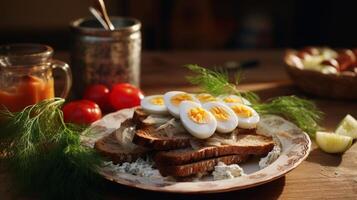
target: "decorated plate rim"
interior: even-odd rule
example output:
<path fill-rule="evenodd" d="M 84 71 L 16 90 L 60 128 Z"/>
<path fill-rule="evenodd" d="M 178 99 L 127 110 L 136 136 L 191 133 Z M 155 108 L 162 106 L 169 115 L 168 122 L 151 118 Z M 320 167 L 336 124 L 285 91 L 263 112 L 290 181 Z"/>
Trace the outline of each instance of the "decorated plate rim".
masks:
<path fill-rule="evenodd" d="M 116 176 L 109 172 L 103 169 L 101 169 L 99 173 L 106 179 L 115 183 L 131 187 L 152 191 L 174 193 L 218 193 L 244 189 L 253 187 L 267 183 L 277 179 L 283 176 L 301 164 L 309 155 L 311 148 L 311 141 L 309 137 L 304 131 L 298 134 L 286 134 L 288 133 L 279 134 L 279 138 L 282 137 L 285 142 L 282 142 L 282 151 L 278 159 L 265 168 L 245 176 L 229 179 L 214 181 L 182 182 L 164 181 L 166 182 L 158 182 L 147 177 L 142 177 L 124 173 L 116 174 Z M 127 114 L 125 112 L 118 112 L 109 114 L 102 119 L 107 121 L 119 116 L 119 123 L 120 123 L 131 116 Z M 93 124 L 96 125 L 101 124 L 101 120 Z"/>

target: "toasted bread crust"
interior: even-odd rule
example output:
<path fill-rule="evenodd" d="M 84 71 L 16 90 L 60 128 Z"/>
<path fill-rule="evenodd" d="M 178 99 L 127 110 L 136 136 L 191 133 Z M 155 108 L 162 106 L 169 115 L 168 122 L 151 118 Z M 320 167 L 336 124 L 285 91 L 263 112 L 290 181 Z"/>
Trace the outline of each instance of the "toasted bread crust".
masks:
<path fill-rule="evenodd" d="M 148 151 L 146 148 L 150 150 L 156 150 L 154 157 L 155 164 L 163 176 L 171 176 L 184 179 L 194 175 L 213 171 L 218 162 L 222 162 L 226 164 L 236 164 L 246 161 L 250 155 L 257 155 L 261 156 L 265 155 L 272 150 L 275 145 L 272 138 L 256 134 L 256 129 L 238 129 L 230 135 L 218 134 L 206 140 L 197 140 L 188 133 L 179 133 L 172 136 L 161 133 L 154 126 L 143 122 L 149 115 L 139 108 L 135 111 L 132 119 L 123 122 L 123 125 L 136 125 L 136 130 L 132 142 L 138 146 L 128 149 L 121 146 L 117 140 L 115 133 L 100 139 L 95 144 L 95 149 L 102 155 L 109 158 L 115 164 L 120 164 L 124 162 L 133 162 L 138 158 L 146 155 Z"/>
<path fill-rule="evenodd" d="M 185 148 L 190 146 L 190 139 L 189 141 L 190 136 L 184 137 L 178 137 L 172 138 L 165 136 L 156 134 L 155 128 L 144 123 L 143 122 L 148 116 L 148 114 L 144 112 L 141 108 L 137 108 L 134 113 L 133 117 L 133 121 L 136 125 L 137 131 L 133 139 L 133 143 L 140 146 L 148 148 L 154 150 L 167 150 Z"/>
<path fill-rule="evenodd" d="M 229 155 L 227 156 L 226 156 L 204 160 L 188 164 L 182 165 L 157 165 L 160 173 L 164 176 L 183 177 L 191 176 L 200 173 L 208 172 L 213 171 L 218 162 L 222 162 L 228 165 L 231 164 L 235 164 L 243 162 L 248 158 L 248 155 Z"/>
<path fill-rule="evenodd" d="M 154 127 L 153 127 L 148 126 L 141 129 L 137 130 L 135 134 L 133 139 L 133 143 L 150 149 L 157 150 L 169 150 L 190 147 L 190 138 L 189 136 L 185 137 L 178 137 L 168 138 L 170 137 L 155 134 L 155 132 Z"/>
<path fill-rule="evenodd" d="M 256 128 L 251 129 L 247 129 L 237 128 L 237 133 L 240 134 L 256 134 Z"/>
<path fill-rule="evenodd" d="M 249 137 L 253 141 L 257 143 L 242 142 L 242 144 L 238 143 L 234 145 L 210 146 L 201 148 L 196 150 L 192 149 L 165 151 L 158 152 L 155 156 L 154 159 L 156 163 L 166 163 L 170 165 L 179 165 L 210 158 L 223 156 L 228 155 L 234 155 L 238 154 L 245 155 L 265 155 L 273 149 L 274 145 L 272 138 L 258 135 L 243 135 L 240 137 Z"/>
<path fill-rule="evenodd" d="M 190 147 L 190 135 L 187 135 L 187 137 L 182 136 L 178 137 L 172 137 L 172 138 L 165 136 L 157 134 L 154 127 L 146 124 L 143 122 L 148 116 L 148 114 L 140 108 L 137 108 L 134 113 L 133 117 L 133 121 L 136 125 L 137 130 L 135 136 L 134 134 L 133 142 L 134 144 L 148 148 L 154 150 L 165 150 L 178 149 L 183 148 Z"/>
<path fill-rule="evenodd" d="M 148 116 L 149 115 L 142 110 L 144 109 L 138 108 L 136 109 L 135 109 L 132 120 L 133 123 L 136 124 L 136 128 L 139 129 L 143 128 L 144 126 L 145 128 L 145 124 L 143 122 Z"/>
<path fill-rule="evenodd" d="M 136 160 L 136 159 L 145 155 L 147 151 L 144 149 L 139 147 L 139 148 L 132 150 L 128 150 L 121 147 L 119 143 L 118 143 L 114 133 L 111 134 L 96 141 L 94 147 L 99 154 L 109 159 L 115 164 L 120 164 L 124 162 L 131 162 Z"/>

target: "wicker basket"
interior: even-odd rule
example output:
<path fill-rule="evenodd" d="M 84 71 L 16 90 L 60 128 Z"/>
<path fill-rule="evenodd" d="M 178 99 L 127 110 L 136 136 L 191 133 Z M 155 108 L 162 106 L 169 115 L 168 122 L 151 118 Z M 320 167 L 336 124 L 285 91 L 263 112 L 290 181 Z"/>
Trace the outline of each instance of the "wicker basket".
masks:
<path fill-rule="evenodd" d="M 295 62 L 296 56 L 293 56 L 291 51 L 288 51 L 284 59 L 286 64 L 286 69 L 291 78 L 300 89 L 305 92 L 311 94 L 323 97 L 327 97 L 337 99 L 342 99 L 357 100 L 357 77 L 356 73 L 351 72 L 347 72 L 338 74 L 324 74 L 318 71 L 308 70 L 304 69 Z"/>

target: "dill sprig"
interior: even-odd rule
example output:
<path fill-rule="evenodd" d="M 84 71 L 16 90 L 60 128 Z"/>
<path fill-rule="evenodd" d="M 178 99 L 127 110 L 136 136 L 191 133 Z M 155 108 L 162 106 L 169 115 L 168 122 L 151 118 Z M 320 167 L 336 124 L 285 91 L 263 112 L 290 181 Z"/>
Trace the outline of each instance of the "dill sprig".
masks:
<path fill-rule="evenodd" d="M 61 108 L 65 100 L 57 97 L 55 99 L 45 100 L 37 104 L 29 106 L 17 113 L 13 113 L 5 109 L 0 109 L 0 117 L 4 122 L 1 126 L 0 141 L 2 141 L 0 152 L 6 152 L 5 161 L 16 185 L 25 192 L 32 192 L 44 199 L 98 199 L 98 188 L 101 184 L 101 179 L 97 172 L 103 161 L 95 151 L 82 145 L 81 146 L 80 135 L 85 128 L 67 124 L 63 121 L 63 114 Z"/>
<path fill-rule="evenodd" d="M 319 128 L 318 122 L 319 122 L 322 116 L 322 112 L 318 110 L 318 109 L 313 102 L 293 96 L 284 96 L 275 98 L 266 103 L 259 103 L 259 99 L 258 95 L 252 92 L 242 92 L 237 89 L 237 87 L 241 79 L 241 72 L 238 72 L 235 77 L 234 83 L 230 83 L 228 73 L 222 70 L 211 70 L 195 65 L 190 64 L 185 66 L 196 74 L 186 78 L 193 84 L 197 85 L 207 92 L 213 95 L 230 94 L 234 94 L 239 95 L 249 100 L 253 104 L 252 107 L 261 114 L 274 114 L 279 115 L 292 121 L 300 128 L 314 138 L 316 132 Z"/>
<path fill-rule="evenodd" d="M 316 131 L 320 128 L 318 124 L 322 117 L 323 113 L 319 111 L 315 104 L 311 101 L 304 99 L 299 98 L 295 96 L 280 96 L 282 97 L 277 97 L 266 103 L 251 105 L 258 113 L 263 114 L 274 114 L 279 115 L 286 118 L 296 124 L 300 128 L 314 138 Z"/>
<path fill-rule="evenodd" d="M 241 80 L 241 72 L 239 71 L 235 74 L 234 79 L 234 84 L 229 82 L 229 77 L 227 71 L 220 69 L 212 70 L 198 66 L 199 65 L 190 64 L 185 66 L 196 74 L 195 75 L 187 77 L 188 81 L 194 84 L 200 86 L 204 90 L 209 93 L 215 96 L 222 95 L 230 94 L 234 94 L 245 98 L 251 102 L 255 103 L 259 101 L 259 97 L 255 93 L 251 92 L 243 91 L 238 91 L 237 86 Z"/>

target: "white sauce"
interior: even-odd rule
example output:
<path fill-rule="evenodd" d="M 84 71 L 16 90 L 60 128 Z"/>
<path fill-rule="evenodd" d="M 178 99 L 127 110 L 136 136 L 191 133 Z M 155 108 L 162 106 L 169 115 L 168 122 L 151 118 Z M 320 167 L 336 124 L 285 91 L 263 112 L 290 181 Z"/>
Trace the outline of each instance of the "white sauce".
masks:
<path fill-rule="evenodd" d="M 158 125 L 163 124 L 170 120 L 173 117 L 166 115 L 158 115 L 152 114 L 148 116 L 142 121 L 146 124 L 151 125 Z"/>
<path fill-rule="evenodd" d="M 186 132 L 181 122 L 178 120 L 174 118 L 172 118 L 172 119 L 163 124 L 156 128 L 156 132 L 157 130 L 159 133 L 163 133 L 165 135 L 169 137 L 173 137 L 175 135 L 180 133 L 184 133 Z"/>
<path fill-rule="evenodd" d="M 138 146 L 133 143 L 132 142 L 135 132 L 135 128 L 133 127 L 125 127 L 123 126 L 116 130 L 115 135 L 117 140 L 120 145 L 126 149 L 130 150 L 134 150 Z"/>
<path fill-rule="evenodd" d="M 111 162 L 106 162 L 105 164 L 106 166 L 111 168 L 114 172 L 119 173 L 125 173 L 143 177 L 150 177 L 157 176 L 161 176 L 158 170 L 153 168 L 153 162 L 150 160 L 145 160 L 141 158 L 139 158 L 134 162 L 130 162 L 132 163 L 126 162 L 125 162 L 119 165 L 116 165 Z"/>
<path fill-rule="evenodd" d="M 245 175 L 243 169 L 237 164 L 235 164 L 227 165 L 222 162 L 220 162 L 215 166 L 215 170 L 212 173 L 214 181 L 215 180 L 231 179 Z"/>
<path fill-rule="evenodd" d="M 262 169 L 266 167 L 275 161 L 280 156 L 281 150 L 280 146 L 277 144 L 275 144 L 274 148 L 268 153 L 266 157 L 260 159 L 259 164 L 260 169 Z"/>

